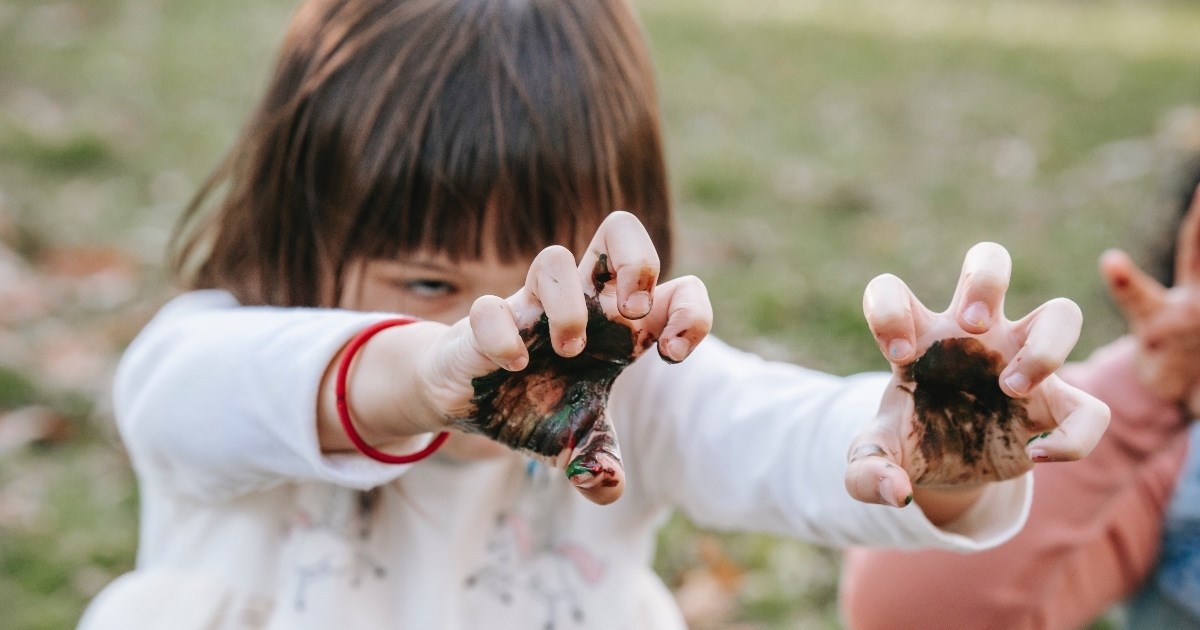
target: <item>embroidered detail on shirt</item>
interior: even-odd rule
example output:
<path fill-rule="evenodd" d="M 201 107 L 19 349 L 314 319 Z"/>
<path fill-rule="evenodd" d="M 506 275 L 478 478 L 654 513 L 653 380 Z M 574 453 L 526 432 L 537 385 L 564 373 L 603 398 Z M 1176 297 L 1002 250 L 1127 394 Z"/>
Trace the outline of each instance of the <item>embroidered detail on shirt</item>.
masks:
<path fill-rule="evenodd" d="M 285 536 L 293 539 L 292 552 L 298 560 L 294 563 L 295 588 L 291 601 L 296 611 L 305 611 L 309 589 L 332 580 L 342 579 L 350 588 L 358 589 L 366 579 L 384 580 L 387 576 L 387 567 L 374 559 L 366 549 L 380 496 L 378 489 L 362 492 L 341 488 L 329 488 L 320 494 L 320 498 L 300 508 L 285 527 Z"/>
<path fill-rule="evenodd" d="M 530 467 L 525 470 L 530 485 L 517 505 L 497 516 L 485 548 L 482 566 L 465 578 L 464 587 L 469 594 L 474 593 L 507 608 L 520 608 L 519 616 L 530 621 L 532 628 L 559 630 L 581 627 L 587 620 L 582 594 L 597 589 L 607 575 L 606 565 L 584 545 L 568 537 L 556 520 L 554 507 L 561 500 L 562 480 L 555 475 L 552 483 L 548 478 L 556 471 L 543 467 Z"/>

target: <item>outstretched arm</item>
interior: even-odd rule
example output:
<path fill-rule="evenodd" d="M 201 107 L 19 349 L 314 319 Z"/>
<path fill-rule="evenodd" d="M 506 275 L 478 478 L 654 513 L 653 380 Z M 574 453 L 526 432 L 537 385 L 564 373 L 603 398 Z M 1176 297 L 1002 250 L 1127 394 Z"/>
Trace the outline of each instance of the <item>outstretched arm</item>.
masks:
<path fill-rule="evenodd" d="M 1185 418 L 1197 416 L 1200 364 L 1200 203 L 1194 200 L 1178 234 L 1175 287 L 1167 289 L 1141 271 L 1120 251 L 1107 252 L 1101 259 L 1101 274 L 1130 325 L 1131 334 L 1096 352 L 1087 362 L 1064 369 L 1066 379 L 1106 401 L 1113 410 L 1112 426 L 1087 460 L 1073 466 L 1038 468 L 1037 487 L 1028 525 L 1014 540 L 993 550 L 968 556 L 930 552 L 904 554 L 883 550 L 851 550 L 842 577 L 841 605 L 849 627 L 858 629 L 904 627 L 952 627 L 980 617 L 993 620 L 997 627 L 1073 628 L 1083 625 L 1137 588 L 1155 562 L 1164 511 L 1186 448 Z"/>
<path fill-rule="evenodd" d="M 840 608 L 847 629 L 864 630 L 904 627 L 937 628 L 974 627 L 981 618 L 996 628 L 1081 628 L 1120 599 L 1133 591 L 1154 565 L 1163 514 L 1184 454 L 1185 436 L 1176 406 L 1160 401 L 1134 378 L 1132 340 L 1124 339 L 1097 352 L 1084 363 L 1064 367 L 1064 380 L 1099 395 L 1112 408 L 1112 422 L 1098 445 L 1085 459 L 1068 465 L 1038 466 L 1029 518 L 1023 529 L 1011 540 L 995 548 L 969 554 L 933 551 L 905 552 L 879 548 L 853 548 L 846 553 L 839 592 Z"/>
<path fill-rule="evenodd" d="M 649 234 L 633 215 L 619 211 L 607 217 L 579 261 L 564 247 L 547 247 L 533 261 L 524 287 L 508 299 L 487 295 L 475 301 L 469 317 L 448 327 L 426 322 L 382 331 L 356 356 L 350 375 L 349 407 L 367 440 L 385 444 L 430 431 L 456 430 L 481 435 L 544 460 L 564 471 L 584 496 L 598 503 L 612 503 L 623 493 L 625 478 L 616 433 L 606 411 L 609 392 L 617 375 L 646 350 L 655 348 L 661 360 L 674 363 L 684 360 L 709 331 L 712 315 L 704 285 L 694 278 L 680 278 L 658 285 L 659 261 Z M 323 446 L 327 451 L 349 450 L 351 445 L 342 428 L 335 400 L 335 358 L 326 374 L 321 391 L 318 422 Z"/>
<path fill-rule="evenodd" d="M 1077 311 L 1070 303 L 1053 302 L 1018 322 L 1003 320 L 1001 304 L 1007 283 L 1007 254 L 996 245 L 971 253 L 953 305 L 945 314 L 928 313 L 902 285 L 876 283 L 868 292 L 868 316 L 886 353 L 893 340 L 906 342 L 909 349 L 895 353 L 896 372 L 839 377 L 755 357 L 709 340 L 684 366 L 640 362 L 618 381 L 614 415 L 626 418 L 631 467 L 637 467 L 633 491 L 651 495 L 651 501 L 681 506 L 698 522 L 713 527 L 772 531 L 827 545 L 872 544 L 904 547 L 933 546 L 963 550 L 987 549 L 1012 536 L 1024 521 L 1030 480 L 1025 473 L 1033 464 L 1025 448 L 1028 437 L 1078 423 L 1078 436 L 1047 442 L 1046 454 L 1067 459 L 1086 452 L 1108 418 L 1104 405 L 1064 384 L 1048 385 L 1079 330 Z M 923 437 L 908 430 L 923 418 L 916 417 L 914 378 L 903 378 L 935 342 L 946 340 L 945 346 L 970 347 L 960 367 L 977 375 L 977 384 L 992 401 L 1011 400 L 1000 388 L 1000 378 L 1020 373 L 1030 384 L 1024 398 L 998 403 L 1009 414 L 997 414 L 991 407 L 973 408 L 950 418 L 964 423 L 990 421 L 995 431 L 981 431 L 970 457 L 978 466 L 966 465 L 961 445 L 920 460 Z M 939 528 L 917 506 L 899 510 L 912 486 L 912 480 L 947 479 L 945 492 L 962 499 L 939 513 Z M 919 366 L 917 386 L 938 390 L 939 370 Z M 990 309 L 992 322 L 978 325 L 976 302 Z M 1045 339 L 1041 334 L 1058 329 L 1064 339 Z M 932 511 L 942 507 L 931 498 L 921 506 Z M 966 389 L 959 398 L 977 395 Z M 891 321 L 879 314 L 897 313 Z"/>
<path fill-rule="evenodd" d="M 605 221 L 580 262 L 560 246 L 544 250 L 532 264 L 525 287 L 509 298 L 487 296 L 476 301 L 470 317 L 450 326 L 428 322 L 383 329 L 354 355 L 346 380 L 350 417 L 367 444 L 389 452 L 412 452 L 431 431 L 454 430 L 481 434 L 562 467 L 587 499 L 599 502 L 615 501 L 625 486 L 620 454 L 605 408 L 612 379 L 638 355 L 655 348 L 658 362 L 684 360 L 707 333 L 712 319 L 704 285 L 690 277 L 657 284 L 658 258 L 641 224 L 629 213 L 614 213 Z M 227 292 L 211 291 L 186 294 L 164 308 L 123 357 L 114 388 L 117 420 L 135 462 L 149 479 L 200 499 L 225 499 L 288 481 L 314 480 L 367 489 L 394 480 L 410 467 L 378 463 L 355 453 L 341 426 L 335 401 L 336 372 L 344 345 L 360 331 L 395 315 L 339 310 L 240 306 Z"/>

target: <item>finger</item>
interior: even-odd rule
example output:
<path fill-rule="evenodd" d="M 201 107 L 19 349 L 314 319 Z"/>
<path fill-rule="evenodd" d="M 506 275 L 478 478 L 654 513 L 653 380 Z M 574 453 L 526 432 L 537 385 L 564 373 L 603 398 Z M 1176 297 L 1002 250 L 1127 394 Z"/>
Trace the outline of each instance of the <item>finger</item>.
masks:
<path fill-rule="evenodd" d="M 702 281 L 694 276 L 684 276 L 659 285 L 655 290 L 654 308 L 642 321 L 643 329 L 657 339 L 657 350 L 662 359 L 670 363 L 682 362 L 712 329 L 713 313 L 707 290 Z"/>
<path fill-rule="evenodd" d="M 1101 438 L 1109 423 L 1111 412 L 1105 403 L 1066 383 L 1056 376 L 1052 376 L 1043 383 L 1043 388 L 1051 414 L 1058 424 L 1052 431 L 1035 436 L 1025 448 L 1031 461 L 1038 463 L 1073 461 L 1083 458 L 1092 451 Z"/>
<path fill-rule="evenodd" d="M 955 294 L 950 307 L 964 331 L 977 334 L 987 331 L 994 322 L 1003 317 L 1003 307 L 1004 297 L 1010 283 L 1011 269 L 1011 259 L 1006 249 L 999 244 L 988 242 L 983 242 L 975 245 L 967 252 Z"/>
<path fill-rule="evenodd" d="M 1200 186 L 1193 195 L 1189 210 L 1185 215 L 1179 229 L 1178 235 L 1175 268 L 1175 285 L 1200 281 Z"/>
<path fill-rule="evenodd" d="M 524 288 L 541 306 L 548 320 L 552 346 L 559 355 L 566 357 L 578 355 L 586 346 L 586 330 L 588 314 L 584 298 L 584 291 L 573 255 L 565 247 L 551 246 L 539 253 L 531 265 Z"/>
<path fill-rule="evenodd" d="M 584 497 L 600 505 L 606 505 L 615 501 L 624 493 L 624 474 L 615 429 L 603 412 L 581 443 L 571 450 L 569 462 L 566 466 L 566 473 L 571 482 Z"/>
<path fill-rule="evenodd" d="M 616 303 L 620 314 L 629 319 L 640 319 L 650 312 L 652 305 L 652 293 L 657 282 L 660 270 L 660 261 L 652 240 L 638 219 L 628 212 L 618 211 L 609 215 L 598 229 L 579 265 L 579 271 L 584 278 L 599 294 L 609 285 L 615 286 Z"/>
<path fill-rule="evenodd" d="M 868 439 L 863 441 L 856 441 L 850 452 L 845 481 L 846 489 L 852 497 L 862 502 L 902 507 L 912 502 L 912 484 L 906 472 L 896 463 L 898 458 L 878 443 Z"/>
<path fill-rule="evenodd" d="M 915 358 L 917 336 L 923 331 L 932 315 L 917 299 L 906 284 L 899 278 L 891 274 L 883 274 L 871 280 L 864 291 L 863 304 L 864 315 L 881 351 L 890 362 L 900 365 L 906 364 Z"/>
<path fill-rule="evenodd" d="M 518 330 L 511 307 L 504 299 L 491 295 L 478 298 L 473 304 L 468 318 L 472 334 L 471 342 L 474 349 L 497 365 L 510 371 L 519 371 L 525 368 L 529 359 L 527 350 Z"/>
<path fill-rule="evenodd" d="M 1131 323 L 1144 321 L 1161 308 L 1165 301 L 1167 290 L 1156 280 L 1144 272 L 1122 251 L 1113 249 L 1103 253 L 1100 259 L 1100 271 L 1111 296 L 1124 317 Z"/>
<path fill-rule="evenodd" d="M 1030 391 L 1062 366 L 1078 340 L 1082 324 L 1082 313 L 1074 302 L 1065 298 L 1057 298 L 1044 304 L 1014 325 L 1018 335 L 1024 337 L 1024 342 L 1000 375 L 1000 387 L 1009 397 L 1024 398 Z"/>

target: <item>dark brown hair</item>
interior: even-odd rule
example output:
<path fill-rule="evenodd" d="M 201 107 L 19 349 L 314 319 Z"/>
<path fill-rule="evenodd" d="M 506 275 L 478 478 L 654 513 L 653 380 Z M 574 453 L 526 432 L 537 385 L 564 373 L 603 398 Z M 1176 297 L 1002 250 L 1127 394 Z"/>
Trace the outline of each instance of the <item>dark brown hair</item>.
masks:
<path fill-rule="evenodd" d="M 310 0 L 294 16 L 268 89 L 233 148 L 205 183 L 183 216 L 172 241 L 174 270 L 189 288 L 223 288 L 245 303 L 300 306 L 336 304 L 346 272 L 355 262 L 426 249 L 460 259 L 479 258 L 488 246 L 510 263 L 554 243 L 580 248 L 610 210 L 623 209 L 638 215 L 653 237 L 665 270 L 671 259 L 670 208 L 652 66 L 641 29 L 625 0 Z M 318 286 L 321 278 L 332 279 L 333 286 Z"/>

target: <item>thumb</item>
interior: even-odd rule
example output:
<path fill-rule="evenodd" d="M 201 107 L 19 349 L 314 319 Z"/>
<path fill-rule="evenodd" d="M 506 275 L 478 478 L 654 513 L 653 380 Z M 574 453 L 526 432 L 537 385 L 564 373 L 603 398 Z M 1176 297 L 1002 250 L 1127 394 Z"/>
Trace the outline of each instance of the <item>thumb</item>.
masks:
<path fill-rule="evenodd" d="M 894 377 L 883 394 L 878 414 L 874 421 L 857 434 L 849 449 L 845 481 L 846 489 L 852 497 L 863 502 L 902 507 L 908 505 L 913 500 L 913 486 L 909 473 L 903 468 L 899 436 L 902 432 L 905 416 L 912 413 L 912 397 L 896 383 Z"/>
<path fill-rule="evenodd" d="M 595 422 L 581 441 L 570 450 L 570 459 L 565 472 L 570 480 L 585 498 L 600 505 L 606 505 L 615 501 L 624 493 L 624 474 L 615 429 L 608 419 L 605 410 L 601 408 Z"/>
<path fill-rule="evenodd" d="M 862 502 L 889 505 L 895 507 L 903 507 L 912 502 L 912 485 L 908 475 L 898 463 L 894 453 L 890 453 L 879 444 L 870 440 L 863 442 L 856 441 L 856 445 L 851 449 L 845 480 L 846 488 L 852 497 Z"/>

